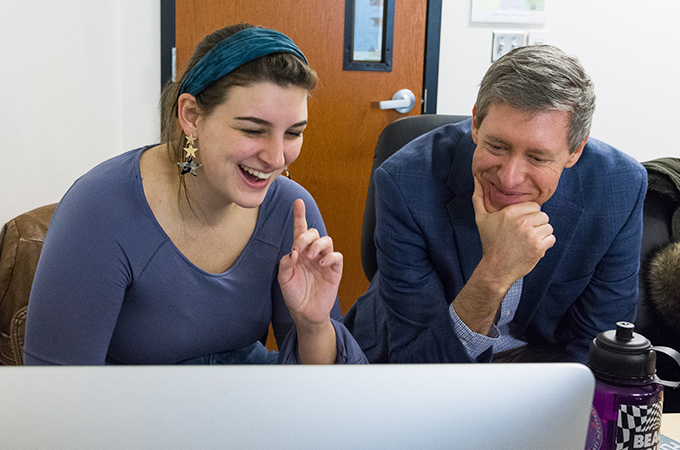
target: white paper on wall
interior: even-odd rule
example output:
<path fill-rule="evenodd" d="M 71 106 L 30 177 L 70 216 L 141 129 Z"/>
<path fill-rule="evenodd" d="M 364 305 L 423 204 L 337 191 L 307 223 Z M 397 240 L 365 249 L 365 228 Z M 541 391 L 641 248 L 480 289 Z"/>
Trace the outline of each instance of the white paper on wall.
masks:
<path fill-rule="evenodd" d="M 547 0 L 472 0 L 471 17 L 471 22 L 507 23 L 530 24 L 545 24 L 547 19 L 546 6 Z"/>

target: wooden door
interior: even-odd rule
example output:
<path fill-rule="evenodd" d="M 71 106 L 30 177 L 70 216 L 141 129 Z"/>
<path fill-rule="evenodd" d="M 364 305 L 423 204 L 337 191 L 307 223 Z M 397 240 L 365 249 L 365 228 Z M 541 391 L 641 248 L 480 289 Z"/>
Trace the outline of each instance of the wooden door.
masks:
<path fill-rule="evenodd" d="M 423 82 L 427 0 L 395 0 L 392 72 L 343 71 L 345 0 L 175 0 L 175 40 L 178 74 L 184 70 L 196 44 L 207 34 L 224 26 L 242 22 L 276 29 L 290 36 L 306 55 L 310 64 L 319 73 L 320 81 L 309 102 L 309 122 L 300 156 L 290 168 L 291 177 L 307 189 L 315 198 L 336 249 L 344 255 L 344 270 L 339 294 L 343 315 L 369 285 L 361 267 L 360 240 L 364 208 L 374 150 L 379 135 L 386 125 L 405 115 L 392 110 L 377 109 L 377 101 L 390 99 L 400 89 L 410 89 L 416 96 L 416 106 L 408 115 L 420 114 Z"/>

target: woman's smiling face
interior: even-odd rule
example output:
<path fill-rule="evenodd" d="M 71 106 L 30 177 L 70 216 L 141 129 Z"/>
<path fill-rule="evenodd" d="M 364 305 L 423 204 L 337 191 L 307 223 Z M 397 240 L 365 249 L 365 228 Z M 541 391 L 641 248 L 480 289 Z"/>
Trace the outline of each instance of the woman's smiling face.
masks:
<path fill-rule="evenodd" d="M 234 203 L 245 208 L 258 207 L 264 199 L 270 185 L 277 176 L 298 157 L 303 140 L 302 133 L 307 124 L 307 106 L 308 90 L 298 87 L 282 87 L 269 82 L 262 82 L 251 85 L 230 87 L 226 101 L 215 108 L 211 114 L 196 119 L 196 130 L 193 134 L 197 137 L 199 150 L 196 154 L 196 162 L 203 164 L 194 180 L 202 195 L 219 196 L 225 203 Z"/>

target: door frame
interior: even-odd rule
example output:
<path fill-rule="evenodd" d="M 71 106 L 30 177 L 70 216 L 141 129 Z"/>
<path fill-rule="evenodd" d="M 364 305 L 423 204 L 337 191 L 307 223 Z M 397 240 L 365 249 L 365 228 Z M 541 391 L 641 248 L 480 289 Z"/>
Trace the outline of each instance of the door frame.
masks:
<path fill-rule="evenodd" d="M 440 43 L 442 0 L 427 0 L 426 34 L 422 100 L 421 114 L 436 114 L 437 106 L 437 97 Z M 174 80 L 176 73 L 175 40 L 175 0 L 160 0 L 160 26 L 161 42 L 160 46 L 161 58 L 160 89 L 162 89 L 169 80 Z"/>

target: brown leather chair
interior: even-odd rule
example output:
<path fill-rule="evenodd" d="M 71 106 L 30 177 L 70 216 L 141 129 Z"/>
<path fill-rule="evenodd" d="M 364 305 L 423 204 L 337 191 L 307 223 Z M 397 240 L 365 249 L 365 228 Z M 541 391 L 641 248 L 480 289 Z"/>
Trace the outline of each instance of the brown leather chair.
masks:
<path fill-rule="evenodd" d="M 26 314 L 30 292 L 36 268 L 43 244 L 46 232 L 56 204 L 51 204 L 34 209 L 15 218 L 6 223 L 0 232 L 0 365 L 23 365 L 23 349 Z"/>

